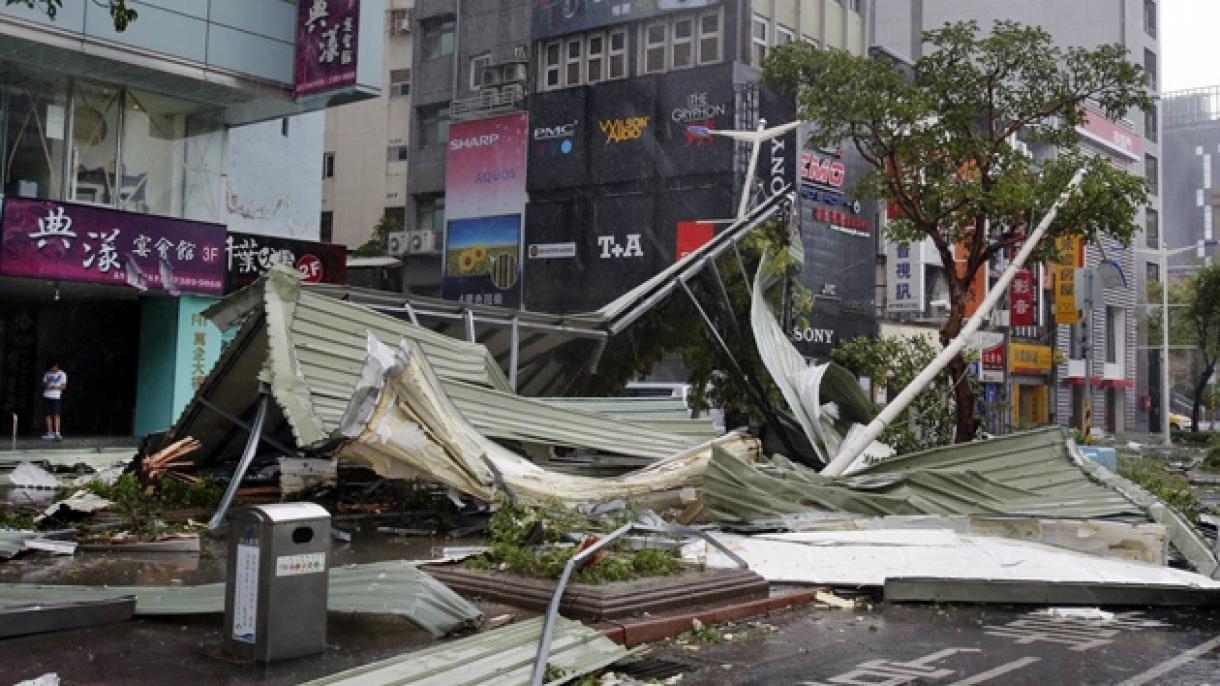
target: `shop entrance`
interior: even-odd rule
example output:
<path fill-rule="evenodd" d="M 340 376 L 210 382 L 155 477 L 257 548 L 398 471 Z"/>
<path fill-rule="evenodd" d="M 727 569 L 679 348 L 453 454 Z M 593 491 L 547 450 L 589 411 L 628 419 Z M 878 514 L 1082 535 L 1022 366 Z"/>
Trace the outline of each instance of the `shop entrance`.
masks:
<path fill-rule="evenodd" d="M 18 416 L 18 434 L 26 437 L 42 435 L 41 376 L 55 356 L 70 378 L 62 406 L 62 431 L 66 437 L 93 436 L 131 436 L 137 385 L 141 308 L 136 292 L 117 287 L 0 277 L 0 407 L 3 411 L 4 434 L 10 432 L 13 412 Z"/>

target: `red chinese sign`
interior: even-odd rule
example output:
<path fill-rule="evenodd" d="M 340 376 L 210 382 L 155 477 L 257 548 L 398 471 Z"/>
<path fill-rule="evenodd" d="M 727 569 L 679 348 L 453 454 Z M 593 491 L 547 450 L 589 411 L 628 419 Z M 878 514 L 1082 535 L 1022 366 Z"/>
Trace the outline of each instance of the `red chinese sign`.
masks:
<path fill-rule="evenodd" d="M 1036 292 L 1035 277 L 1030 269 L 1021 269 L 1014 277 L 1009 287 L 1010 326 L 1033 326 L 1036 322 Z"/>
<path fill-rule="evenodd" d="M 981 358 L 984 369 L 1004 370 L 1006 360 L 1005 347 L 1002 343 L 994 347 L 982 350 Z"/>

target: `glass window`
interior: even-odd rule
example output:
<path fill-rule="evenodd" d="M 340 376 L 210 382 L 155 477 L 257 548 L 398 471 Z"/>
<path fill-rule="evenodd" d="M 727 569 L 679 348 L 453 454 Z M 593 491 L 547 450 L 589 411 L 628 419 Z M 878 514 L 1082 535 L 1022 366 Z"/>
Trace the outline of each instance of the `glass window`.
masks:
<path fill-rule="evenodd" d="M 699 47 L 698 64 L 708 64 L 718 62 L 720 58 L 720 36 L 721 32 L 720 25 L 721 14 L 717 11 L 702 15 L 699 20 Z"/>
<path fill-rule="evenodd" d="M 115 180 L 118 191 L 118 207 L 129 211 L 178 216 L 183 214 L 184 190 L 197 179 L 188 180 L 188 176 L 197 176 L 198 170 L 188 163 L 188 132 L 194 136 L 206 130 L 219 131 L 218 110 L 186 101 L 144 91 L 128 90 L 125 95 L 120 152 L 121 175 Z"/>
<path fill-rule="evenodd" d="M 1069 326 L 1069 359 L 1084 359 L 1083 331 L 1081 323 L 1076 323 Z"/>
<path fill-rule="evenodd" d="M 777 25 L 776 32 L 775 44 L 778 45 L 786 44 L 795 40 L 795 33 L 793 30 L 781 25 Z"/>
<path fill-rule="evenodd" d="M 417 202 L 417 229 L 422 230 L 443 231 L 445 222 L 444 216 L 445 206 L 445 195 L 422 195 Z"/>
<path fill-rule="evenodd" d="M 582 58 L 584 41 L 580 38 L 571 39 L 566 42 L 565 59 L 565 86 L 572 86 L 581 85 L 582 82 L 581 75 L 583 63 Z"/>
<path fill-rule="evenodd" d="M 333 239 L 333 211 L 322 211 L 320 218 L 320 228 L 319 241 L 325 243 L 330 243 Z"/>
<path fill-rule="evenodd" d="M 398 97 L 410 95 L 411 71 L 409 67 L 402 69 L 395 69 L 390 71 L 390 97 Z"/>
<path fill-rule="evenodd" d="M 322 170 L 322 178 L 333 178 L 335 174 L 335 152 L 325 152 L 323 157 Z"/>
<path fill-rule="evenodd" d="M 1156 37 L 1157 33 L 1157 5 L 1156 0 L 1144 0 L 1144 29 L 1149 36 Z"/>
<path fill-rule="evenodd" d="M 449 109 L 448 104 L 420 108 L 421 147 L 447 143 L 449 135 Z"/>
<path fill-rule="evenodd" d="M 1146 262 L 1146 269 L 1147 283 L 1157 283 L 1160 281 L 1159 272 L 1159 265 L 1154 262 Z"/>
<path fill-rule="evenodd" d="M 1159 226 L 1159 212 L 1152 208 L 1146 208 L 1146 222 L 1145 231 L 1146 247 L 1153 249 L 1159 249 L 1160 245 Z"/>
<path fill-rule="evenodd" d="M 0 189 L 6 194 L 36 198 L 60 199 L 63 195 L 63 176 L 67 119 L 67 78 L 48 76 L 0 63 L 0 113 Z"/>
<path fill-rule="evenodd" d="M 1154 102 L 1151 109 L 1145 113 L 1145 137 L 1152 142 L 1157 142 L 1159 137 L 1158 111 L 1157 110 L 1158 105 Z"/>
<path fill-rule="evenodd" d="M 222 220 L 225 206 L 223 156 L 226 135 L 223 112 L 219 110 L 207 110 L 189 116 L 186 121 L 185 160 L 185 181 L 183 191 L 183 217 L 199 221 L 217 222 Z"/>
<path fill-rule="evenodd" d="M 682 19 L 675 19 L 672 25 L 672 37 L 670 58 L 671 68 L 676 69 L 693 66 L 694 62 L 693 48 L 694 44 L 694 18 L 684 18 Z"/>
<path fill-rule="evenodd" d="M 483 77 L 485 68 L 491 65 L 491 56 L 487 53 L 470 58 L 470 86 L 472 90 L 476 90 L 480 88 L 484 85 L 484 81 Z"/>
<path fill-rule="evenodd" d="M 644 34 L 644 64 L 643 73 L 658 73 L 664 71 L 666 67 L 666 54 L 667 26 L 666 22 L 657 22 L 646 25 L 643 30 Z"/>
<path fill-rule="evenodd" d="M 751 36 L 753 65 L 757 67 L 761 67 L 766 56 L 769 43 L 769 24 L 767 19 L 763 17 L 755 15 L 752 22 L 752 32 Z"/>
<path fill-rule="evenodd" d="M 387 147 L 387 162 L 399 162 L 408 160 L 408 146 L 404 145 L 393 145 Z"/>
<path fill-rule="evenodd" d="M 604 34 L 600 33 L 588 35 L 586 51 L 587 58 L 586 65 L 586 82 L 592 84 L 605 79 L 605 55 L 606 47 Z"/>
<path fill-rule="evenodd" d="M 455 21 L 452 17 L 440 17 L 442 18 L 428 19 L 421 23 L 423 32 L 422 41 L 422 51 L 423 59 L 427 60 L 447 56 L 453 54 Z"/>
<path fill-rule="evenodd" d="M 73 94 L 71 170 L 69 198 L 75 201 L 111 205 L 115 203 L 120 182 L 116 175 L 122 90 L 115 87 L 98 86 L 77 81 Z"/>
<path fill-rule="evenodd" d="M 1144 49 L 1144 65 L 1146 81 L 1150 87 L 1154 91 L 1158 89 L 1157 74 L 1157 54 L 1146 48 Z"/>
<path fill-rule="evenodd" d="M 561 84 L 560 80 L 561 66 L 561 44 L 558 42 L 553 42 L 546 45 L 544 52 L 543 66 L 544 76 L 543 81 L 546 88 L 558 88 Z"/>
<path fill-rule="evenodd" d="M 1158 195 L 1159 191 L 1159 167 L 1158 160 L 1154 155 L 1145 154 L 1145 177 L 1149 192 L 1153 195 Z"/>
<path fill-rule="evenodd" d="M 1124 326 L 1125 320 L 1123 311 L 1116 307 L 1106 306 L 1106 334 L 1105 339 L 1106 363 L 1115 364 L 1119 362 L 1118 356 L 1121 344 L 1120 340 L 1124 333 Z"/>
<path fill-rule="evenodd" d="M 609 33 L 608 79 L 621 79 L 627 77 L 626 44 L 626 29 L 617 29 Z"/>

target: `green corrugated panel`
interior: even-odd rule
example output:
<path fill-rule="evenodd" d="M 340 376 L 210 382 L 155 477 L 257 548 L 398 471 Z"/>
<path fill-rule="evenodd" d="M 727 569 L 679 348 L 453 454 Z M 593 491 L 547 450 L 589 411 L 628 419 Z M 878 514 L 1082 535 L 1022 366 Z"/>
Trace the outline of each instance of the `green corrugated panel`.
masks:
<path fill-rule="evenodd" d="M 562 407 L 569 407 L 591 412 L 598 412 L 623 417 L 677 420 L 690 420 L 690 411 L 683 399 L 667 397 L 660 398 L 650 397 L 623 397 L 619 398 L 577 397 L 569 398 L 557 397 L 555 398 L 537 398 L 541 402 Z"/>
<path fill-rule="evenodd" d="M 405 561 L 386 561 L 377 563 L 340 567 L 329 570 L 328 609 L 333 612 L 380 614 L 403 616 L 436 636 L 476 623 L 482 617 L 479 610 L 440 582 Z M 137 597 L 136 615 L 183 615 L 224 613 L 224 583 L 186 586 L 83 586 L 9 583 L 0 585 L 0 607 L 37 603 L 105 599 L 131 595 Z"/>
<path fill-rule="evenodd" d="M 1064 430 L 1054 427 L 916 453 L 882 462 L 848 477 L 829 478 L 780 457 L 754 466 L 715 453 L 704 481 L 704 503 L 708 512 L 719 520 L 737 522 L 814 510 L 876 515 L 955 514 L 990 514 L 1084 518 L 1127 517 L 1147 518 L 1144 510 L 1118 492 L 1091 479 L 1069 456 Z"/>
<path fill-rule="evenodd" d="M 529 684 L 541 634 L 542 618 L 534 618 L 495 630 L 440 644 L 308 682 L 304 686 L 342 685 L 347 686 L 381 686 L 409 684 L 415 686 L 513 686 Z M 628 655 L 628 651 L 600 633 L 577 622 L 557 617 L 548 664 L 561 672 L 566 680 L 598 670 Z"/>
<path fill-rule="evenodd" d="M 454 382 L 445 384 L 444 390 L 461 412 L 480 432 L 489 437 L 529 442 L 591 448 L 612 453 L 660 458 L 682 451 L 700 442 L 684 435 L 655 431 L 642 424 L 606 415 L 559 407 L 531 399 Z"/>

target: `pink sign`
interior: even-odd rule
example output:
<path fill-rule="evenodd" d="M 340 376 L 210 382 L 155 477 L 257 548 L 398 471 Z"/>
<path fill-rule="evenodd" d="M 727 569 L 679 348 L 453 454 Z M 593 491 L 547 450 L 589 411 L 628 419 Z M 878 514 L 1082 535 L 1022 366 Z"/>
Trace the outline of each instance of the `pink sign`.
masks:
<path fill-rule="evenodd" d="M 62 202 L 6 197 L 0 221 L 0 274 L 61 280 L 111 284 L 131 283 L 141 288 L 159 288 L 217 295 L 225 293 L 225 226 Z"/>
<path fill-rule="evenodd" d="M 451 124 L 446 162 L 446 218 L 470 218 L 522 213 L 527 199 L 526 180 L 528 113 L 522 112 L 481 120 Z"/>
<path fill-rule="evenodd" d="M 1076 130 L 1080 133 L 1091 140 L 1134 160 L 1140 160 L 1142 153 L 1142 138 L 1133 131 L 1123 127 L 1093 111 L 1085 111 L 1085 123 Z"/>

